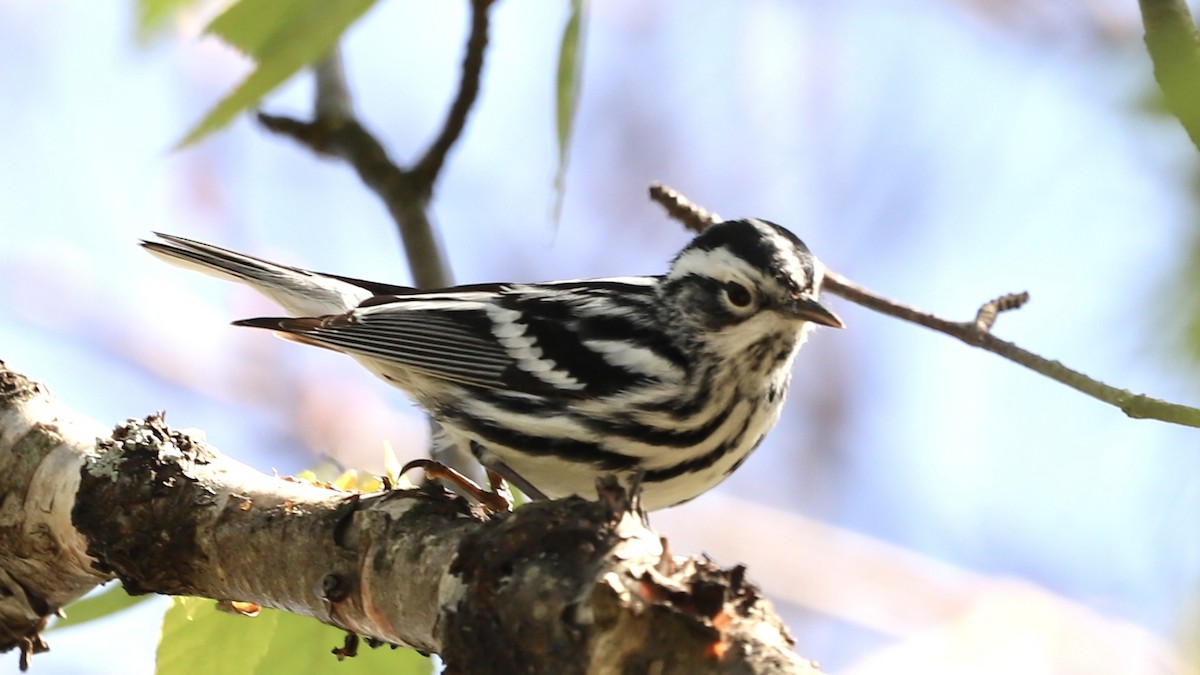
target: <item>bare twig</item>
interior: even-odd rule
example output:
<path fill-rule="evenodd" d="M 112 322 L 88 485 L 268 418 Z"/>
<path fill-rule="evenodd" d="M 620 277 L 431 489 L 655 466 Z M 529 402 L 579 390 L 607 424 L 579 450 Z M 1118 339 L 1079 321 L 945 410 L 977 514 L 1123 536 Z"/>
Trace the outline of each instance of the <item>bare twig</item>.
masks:
<path fill-rule="evenodd" d="M 477 97 L 488 39 L 489 16 L 487 12 L 494 0 L 472 0 L 472 24 L 462 65 L 462 74 L 457 95 L 446 117 L 442 130 L 423 156 L 411 170 L 414 180 L 426 186 L 426 191 L 431 191 L 448 152 L 463 131 L 468 116 Z"/>
<path fill-rule="evenodd" d="M 1168 108 L 1181 122 L 1195 146 L 1200 149 L 1200 62 L 1200 38 L 1188 7 L 1184 0 L 1139 0 L 1145 32 L 1145 42 L 1153 64 L 1155 77 L 1164 95 Z"/>
<path fill-rule="evenodd" d="M 1029 300 L 1028 293 L 1007 294 L 984 304 L 973 321 L 954 322 L 879 295 L 832 271 L 826 270 L 823 290 L 880 313 L 923 326 L 956 338 L 968 344 L 996 354 L 1103 402 L 1117 407 L 1132 418 L 1153 419 L 1186 426 L 1200 427 L 1200 409 L 1173 403 L 1111 386 L 1068 368 L 1058 361 L 1047 359 L 994 336 L 990 331 L 998 313 L 1019 308 Z M 650 198 L 665 208 L 670 216 L 678 220 L 690 229 L 698 230 L 720 220 L 719 216 L 696 205 L 677 191 L 657 183 L 650 187 Z"/>
<path fill-rule="evenodd" d="M 887 315 L 921 325 L 956 338 L 970 345 L 984 349 L 1017 363 L 1099 400 L 1119 408 L 1130 417 L 1159 420 L 1187 426 L 1200 427 L 1200 409 L 1172 403 L 1108 385 L 1067 367 L 1058 361 L 1047 359 L 999 338 L 972 322 L 953 322 L 878 295 L 833 272 L 827 272 L 824 289 L 851 301 Z"/>
<path fill-rule="evenodd" d="M 675 189 L 657 182 L 650 185 L 649 192 L 651 199 L 667 210 L 669 216 L 679 221 L 688 229 L 696 233 L 721 220 L 719 216 L 695 204 Z"/>
<path fill-rule="evenodd" d="M 314 65 L 313 69 L 316 84 L 315 89 L 314 111 L 317 119 L 350 119 L 354 117 L 352 102 L 344 72 L 340 46 L 335 46 L 326 57 Z"/>

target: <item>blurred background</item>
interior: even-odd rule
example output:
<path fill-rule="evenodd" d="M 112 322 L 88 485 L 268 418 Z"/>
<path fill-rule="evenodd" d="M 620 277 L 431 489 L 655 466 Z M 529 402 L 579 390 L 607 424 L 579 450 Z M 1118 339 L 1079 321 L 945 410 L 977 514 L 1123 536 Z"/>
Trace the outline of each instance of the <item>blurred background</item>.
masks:
<path fill-rule="evenodd" d="M 892 298 L 963 321 L 998 294 L 1028 289 L 1032 303 L 999 319 L 996 334 L 1114 385 L 1199 405 L 1198 341 L 1188 336 L 1199 303 L 1196 152 L 1175 120 L 1161 114 L 1134 0 L 931 0 L 677 1 L 607 0 L 590 6 L 581 96 L 560 223 L 553 223 L 554 77 L 567 4 L 506 0 L 496 4 L 480 100 L 438 183 L 433 210 L 458 283 L 658 273 L 690 236 L 645 197 L 650 181 L 663 181 L 725 217 L 760 216 L 793 228 L 831 268 Z M 835 673 L 1195 673 L 1200 620 L 1200 431 L 1136 419 L 991 355 L 834 298 L 849 329 L 816 333 L 799 356 L 785 418 L 751 460 L 714 493 L 651 518 L 680 554 L 706 552 L 726 566 L 742 562 L 789 621 L 800 652 Z M 161 264 L 136 246 L 153 231 L 169 232 L 324 271 L 404 284 L 409 278 L 393 223 L 351 169 L 267 134 L 246 117 L 193 149 L 170 149 L 252 66 L 200 31 L 219 6 L 184 13 L 156 40 L 138 40 L 132 3 L 0 2 L 0 359 L 47 385 L 71 407 L 108 425 L 165 408 L 173 426 L 200 428 L 225 453 L 265 471 L 293 472 L 328 464 L 379 471 L 386 442 L 405 460 L 425 452 L 426 423 L 406 399 L 346 358 L 227 325 L 234 319 L 276 312 L 252 292 Z M 417 158 L 437 131 L 458 82 L 468 3 L 383 1 L 350 31 L 343 47 L 358 113 L 402 164 Z M 52 651 L 33 658 L 38 673 L 151 673 L 162 598 L 108 620 L 49 634 Z M 312 84 L 302 75 L 262 104 L 266 111 L 308 116 Z"/>

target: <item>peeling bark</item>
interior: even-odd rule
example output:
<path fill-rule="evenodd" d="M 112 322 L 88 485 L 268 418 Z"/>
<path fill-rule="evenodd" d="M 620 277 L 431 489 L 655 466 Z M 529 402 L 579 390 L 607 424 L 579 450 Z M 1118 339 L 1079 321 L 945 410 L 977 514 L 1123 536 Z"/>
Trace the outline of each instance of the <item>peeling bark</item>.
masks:
<path fill-rule="evenodd" d="M 71 525 L 71 511 L 80 479 L 80 468 L 103 429 L 74 417 L 51 401 L 44 387 L 8 370 L 0 361 L 0 652 L 20 648 L 22 669 L 26 668 L 29 655 L 48 649 L 40 637 L 41 630 L 58 609 L 112 577 L 91 568 L 86 541 Z"/>

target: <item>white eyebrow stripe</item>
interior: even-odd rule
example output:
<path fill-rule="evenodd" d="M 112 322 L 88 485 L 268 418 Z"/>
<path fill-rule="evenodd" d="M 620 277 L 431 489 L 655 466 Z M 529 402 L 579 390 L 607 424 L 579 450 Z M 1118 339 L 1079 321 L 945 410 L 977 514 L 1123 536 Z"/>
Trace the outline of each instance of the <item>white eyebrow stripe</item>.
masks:
<path fill-rule="evenodd" d="M 802 288 L 810 283 L 815 287 L 821 275 L 814 268 L 813 273 L 813 279 L 809 279 L 809 271 L 804 264 L 800 251 L 796 249 L 793 243 L 778 233 L 771 225 L 757 218 L 750 218 L 750 222 L 766 237 L 775 242 L 774 248 L 780 252 L 781 258 L 780 262 L 787 275 L 799 282 Z M 814 261 L 814 267 L 819 264 L 813 255 L 809 254 L 808 258 Z"/>
<path fill-rule="evenodd" d="M 761 272 L 742 259 L 723 248 L 709 250 L 693 249 L 687 251 L 677 259 L 672 267 L 671 276 L 676 277 L 686 276 L 690 274 L 713 278 L 723 278 L 732 272 L 749 279 L 758 279 L 762 277 Z"/>

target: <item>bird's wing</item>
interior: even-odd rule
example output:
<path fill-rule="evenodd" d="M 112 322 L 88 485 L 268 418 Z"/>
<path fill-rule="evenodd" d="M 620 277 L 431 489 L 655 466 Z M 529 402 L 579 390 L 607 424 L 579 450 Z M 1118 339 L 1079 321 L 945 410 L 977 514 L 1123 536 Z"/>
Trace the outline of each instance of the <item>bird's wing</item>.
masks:
<path fill-rule="evenodd" d="M 267 318 L 238 321 L 235 325 L 272 329 L 294 340 L 376 360 L 427 376 L 468 385 L 490 388 L 505 387 L 505 374 L 513 360 L 491 334 L 491 324 L 483 310 L 469 305 L 451 310 L 402 302 L 398 298 L 387 305 L 374 305 L 371 311 L 357 310 L 333 316 L 306 318 Z"/>
<path fill-rule="evenodd" d="M 672 375 L 682 357 L 644 327 L 644 309 L 634 301 L 644 296 L 650 283 L 636 279 L 598 280 L 531 285 L 462 287 L 414 295 L 374 297 L 353 311 L 333 316 L 292 319 L 250 319 L 236 324 L 271 329 L 299 341 L 385 362 L 426 376 L 467 385 L 544 396 L 574 398 L 606 395 L 646 380 Z"/>

